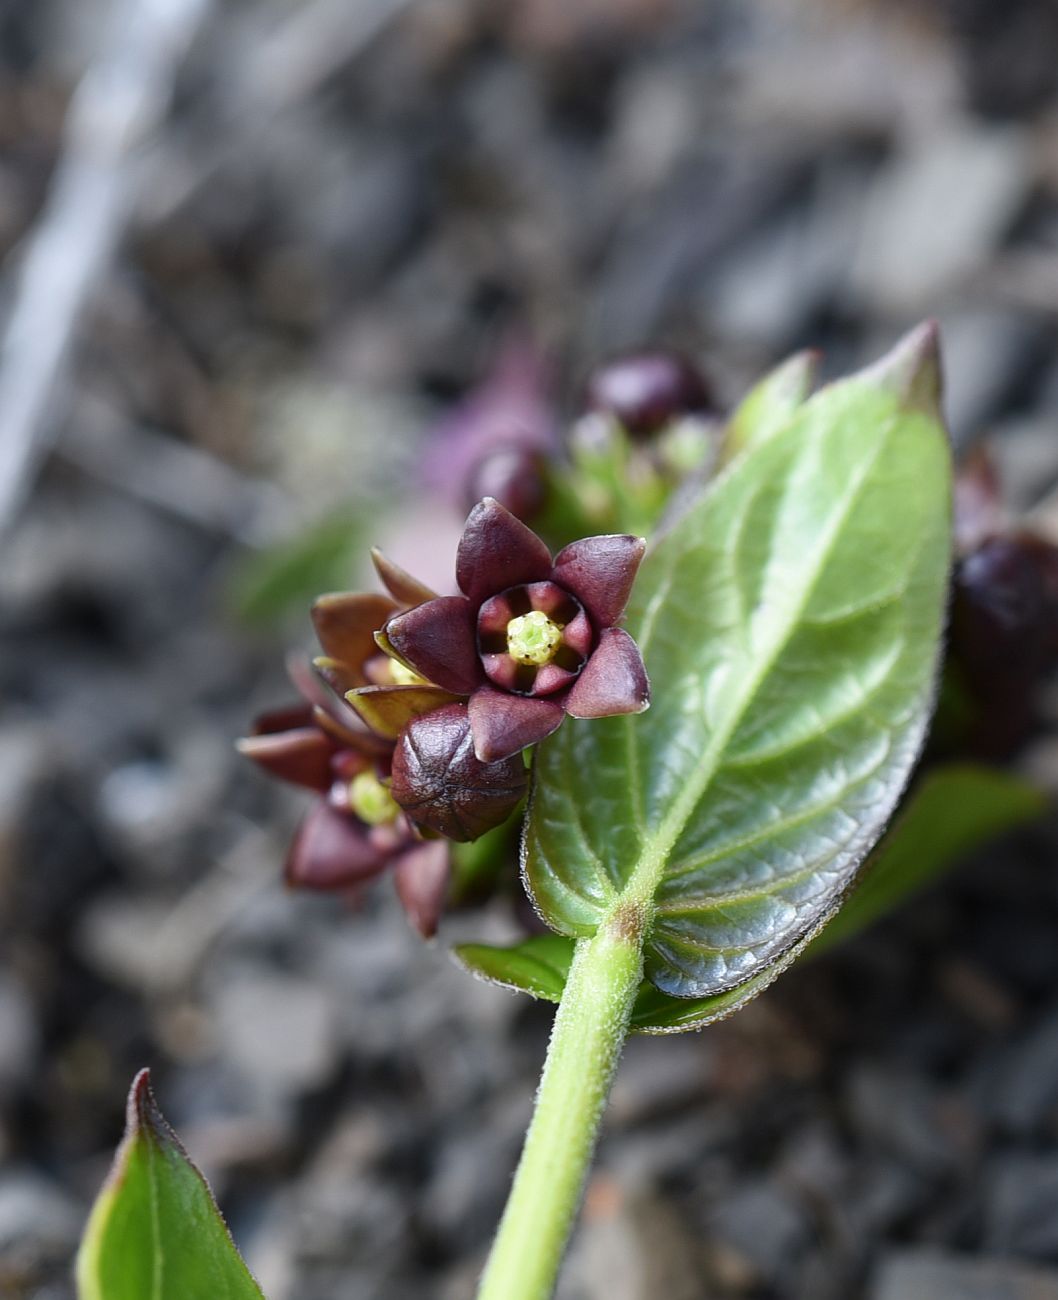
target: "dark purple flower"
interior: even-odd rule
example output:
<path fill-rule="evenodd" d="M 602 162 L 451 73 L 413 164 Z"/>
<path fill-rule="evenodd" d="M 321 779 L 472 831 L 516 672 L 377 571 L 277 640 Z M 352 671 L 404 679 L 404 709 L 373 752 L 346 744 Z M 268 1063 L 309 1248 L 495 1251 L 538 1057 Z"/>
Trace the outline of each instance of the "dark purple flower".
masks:
<path fill-rule="evenodd" d="M 307 701 L 260 717 L 255 724 L 252 735 L 238 742 L 238 748 L 271 775 L 315 792 L 318 798 L 300 824 L 288 853 L 284 876 L 291 887 L 356 894 L 370 881 L 389 869 L 393 873 L 397 894 L 411 923 L 425 939 L 435 934 L 444 903 L 450 872 L 448 849 L 441 841 L 424 842 L 392 796 L 389 786 L 393 741 L 371 731 L 303 665 L 295 663 L 291 672 Z M 350 658 L 339 662 L 342 675 L 363 678 L 357 655 L 368 650 L 359 631 L 361 618 L 373 616 L 372 599 L 332 598 L 317 606 L 317 623 L 324 646 L 332 650 L 342 649 Z M 370 658 L 380 658 L 372 640 Z"/>
<path fill-rule="evenodd" d="M 1053 667 L 1058 653 L 1058 549 L 1041 537 L 1022 531 L 987 538 L 960 560 L 954 574 L 950 654 L 964 687 L 968 687 L 980 715 L 971 741 L 978 752 L 999 755 L 1010 753 L 1023 741 L 1037 720 L 1037 689 L 1042 676 Z"/>
<path fill-rule="evenodd" d="M 447 415 L 432 433 L 420 462 L 425 486 L 463 509 L 465 492 L 480 466 L 498 450 L 515 450 L 549 456 L 559 448 L 556 418 L 551 402 L 549 370 L 539 350 L 522 335 L 513 334 L 501 345 L 489 376 Z"/>
<path fill-rule="evenodd" d="M 467 705 L 451 704 L 411 721 L 398 738 L 393 757 L 391 791 L 396 802 L 418 823 L 456 841 L 473 841 L 506 820 L 524 797 L 528 775 L 519 755 L 494 762 L 483 762 L 475 755 Z"/>
<path fill-rule="evenodd" d="M 589 378 L 586 388 L 586 406 L 591 410 L 612 416 L 631 433 L 638 436 L 650 436 L 679 416 L 707 411 L 714 407 L 711 394 L 702 375 L 688 359 L 677 353 L 664 351 L 641 351 L 616 357 L 596 368 Z"/>
<path fill-rule="evenodd" d="M 523 522 L 530 523 L 540 514 L 548 500 L 548 461 L 539 452 L 513 445 L 500 447 L 486 455 L 471 472 L 466 489 L 466 509 L 483 498 L 492 497 Z"/>
<path fill-rule="evenodd" d="M 592 536 L 565 547 L 554 560 L 540 538 L 493 499 L 485 499 L 470 512 L 457 553 L 457 580 L 462 595 L 437 597 L 390 618 L 378 639 L 384 650 L 440 689 L 467 699 L 476 757 L 483 763 L 499 762 L 553 733 L 565 715 L 592 718 L 643 711 L 649 704 L 649 684 L 638 646 L 617 624 L 623 613 L 645 546 L 643 539 L 627 535 Z M 358 708 L 363 688 L 350 691 L 348 698 Z"/>

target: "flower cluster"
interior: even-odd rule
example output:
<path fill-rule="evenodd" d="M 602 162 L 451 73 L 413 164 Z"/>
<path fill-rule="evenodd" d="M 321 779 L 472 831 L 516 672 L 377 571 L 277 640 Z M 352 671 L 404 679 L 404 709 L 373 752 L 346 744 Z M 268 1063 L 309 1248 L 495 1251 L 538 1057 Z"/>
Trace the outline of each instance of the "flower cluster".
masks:
<path fill-rule="evenodd" d="M 316 792 L 319 798 L 297 832 L 286 866 L 288 883 L 311 888 L 355 891 L 390 867 L 402 905 L 416 929 L 426 937 L 436 932 L 451 869 L 447 841 L 472 841 L 505 821 L 523 799 L 528 781 L 521 751 L 550 735 L 566 717 L 593 718 L 642 711 L 649 704 L 649 683 L 638 648 L 620 622 L 646 543 L 628 535 L 591 537 L 568 545 L 554 557 L 540 538 L 492 498 L 472 509 L 458 547 L 456 573 L 460 595 L 439 596 L 376 551 L 372 557 L 388 594 L 347 593 L 322 596 L 311 613 L 323 654 L 314 661 L 315 674 L 299 666 L 293 673 L 305 703 L 261 718 L 239 748 L 273 775 Z"/>

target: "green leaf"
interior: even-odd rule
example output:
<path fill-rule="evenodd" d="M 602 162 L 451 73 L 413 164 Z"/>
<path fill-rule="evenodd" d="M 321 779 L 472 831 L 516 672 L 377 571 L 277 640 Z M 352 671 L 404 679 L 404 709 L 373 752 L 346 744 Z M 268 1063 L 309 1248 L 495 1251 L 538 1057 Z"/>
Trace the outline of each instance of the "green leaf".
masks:
<path fill-rule="evenodd" d="M 725 433 L 723 454 L 725 461 L 765 441 L 783 428 L 807 399 L 814 383 L 820 354 L 812 351 L 805 351 L 794 355 L 758 383 L 743 400 L 732 415 Z"/>
<path fill-rule="evenodd" d="M 1045 796 L 1036 788 L 1017 776 L 992 768 L 971 764 L 952 764 L 932 770 L 920 781 L 864 870 L 864 876 L 833 921 L 810 945 L 808 954 L 820 953 L 860 932 L 939 877 L 969 851 L 1015 827 L 1040 817 L 1048 805 Z"/>
<path fill-rule="evenodd" d="M 510 947 L 500 947 L 482 944 L 464 944 L 453 947 L 453 956 L 463 968 L 491 982 L 513 990 L 527 993 L 531 996 L 556 1003 L 560 1000 L 568 975 L 574 948 L 574 940 L 557 934 L 534 936 Z"/>
<path fill-rule="evenodd" d="M 458 945 L 453 950 L 454 957 L 464 969 L 492 983 L 556 1004 L 561 1000 L 573 958 L 576 939 L 551 933 L 534 936 L 509 947 L 475 944 Z M 741 1005 L 752 993 L 743 986 L 731 992 L 707 999 L 677 999 L 662 993 L 646 980 L 639 987 L 630 1023 L 633 1032 L 658 1034 L 696 1028 L 725 1014 L 727 1006 Z"/>
<path fill-rule="evenodd" d="M 135 1078 L 129 1095 L 126 1132 L 110 1174 L 93 1208 L 77 1259 L 78 1300 L 242 1300 L 263 1300 L 262 1293 L 238 1254 L 206 1182 L 189 1158 L 155 1103 L 146 1069 Z"/>
<path fill-rule="evenodd" d="M 964 854 L 1014 828 L 1038 818 L 1047 808 L 1047 799 L 1036 787 L 1009 773 L 976 764 L 953 764 L 931 771 L 916 785 L 899 815 L 868 860 L 863 879 L 829 925 L 802 951 L 802 958 L 814 957 L 845 941 L 890 913 L 953 866 Z M 507 948 L 468 943 L 455 949 L 456 958 L 465 969 L 490 981 L 554 1003 L 560 1000 L 573 956 L 575 939 L 554 934 L 534 937 Z M 699 1028 L 743 1004 L 769 982 L 769 971 L 720 995 L 702 999 L 673 998 L 644 980 L 637 997 L 630 1024 L 633 1032 L 655 1034 Z"/>
<path fill-rule="evenodd" d="M 538 909 L 556 932 L 591 936 L 605 919 L 633 906 L 652 918 L 645 948 L 645 972 L 656 988 L 678 997 L 704 999 L 739 991 L 722 1015 L 772 979 L 830 917 L 890 817 L 922 744 L 932 705 L 950 556 L 950 454 L 936 407 L 936 331 L 927 326 L 908 338 L 881 366 L 821 391 L 797 410 L 781 430 L 748 448 L 645 558 L 626 621 L 644 653 L 653 686 L 653 707 L 641 716 L 568 723 L 538 749 L 525 843 L 525 875 Z"/>

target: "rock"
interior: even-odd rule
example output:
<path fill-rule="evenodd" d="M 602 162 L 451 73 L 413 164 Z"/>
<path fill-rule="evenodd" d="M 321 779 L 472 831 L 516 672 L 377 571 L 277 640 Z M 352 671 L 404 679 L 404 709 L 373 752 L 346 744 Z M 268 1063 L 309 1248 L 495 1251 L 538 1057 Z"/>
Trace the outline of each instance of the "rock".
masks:
<path fill-rule="evenodd" d="M 601 1173 L 591 1181 L 586 1196 L 583 1215 L 556 1294 L 556 1300 L 653 1300 L 662 1294 L 669 1300 L 700 1300 L 705 1266 L 704 1252 L 673 1205 L 655 1192 L 633 1193 Z"/>
<path fill-rule="evenodd" d="M 632 1126 L 700 1104 L 709 1093 L 712 1053 L 708 1040 L 696 1035 L 669 1037 L 633 1037 L 627 1044 L 608 1107 L 607 1123 L 617 1126 Z"/>
<path fill-rule="evenodd" d="M 246 1078 L 248 1085 L 265 1093 L 296 1094 L 323 1086 L 332 1077 L 338 1061 L 336 1026 L 332 1006 L 326 992 L 310 981 L 263 972 L 242 972 L 223 982 L 216 991 L 214 1002 L 219 1040 L 225 1059 Z"/>
<path fill-rule="evenodd" d="M 848 1082 L 848 1100 L 853 1121 L 863 1137 L 911 1167 L 927 1174 L 939 1174 L 949 1169 L 966 1154 L 958 1148 L 964 1133 L 953 1127 L 936 1094 L 922 1079 L 909 1074 L 895 1073 L 880 1067 L 864 1065 L 855 1070 Z"/>
<path fill-rule="evenodd" d="M 0 1285 L 10 1284 L 11 1292 L 3 1286 L 3 1295 L 22 1296 L 22 1288 L 42 1279 L 58 1265 L 66 1267 L 76 1248 L 83 1221 L 83 1212 L 62 1190 L 39 1174 L 20 1169 L 11 1169 L 0 1176 Z"/>
<path fill-rule="evenodd" d="M 452 1247 L 472 1248 L 488 1241 L 501 1213 L 518 1157 L 529 1113 L 528 1098 L 517 1095 L 505 1099 L 500 1098 L 483 1114 L 479 1113 L 473 1126 L 455 1128 L 445 1133 L 436 1157 L 436 1167 L 422 1197 L 421 1212 L 424 1221 L 440 1240 Z"/>
<path fill-rule="evenodd" d="M 992 425 L 989 446 L 998 467 L 1005 502 L 1014 515 L 1035 506 L 1058 481 L 1058 442 L 1052 420 L 1042 413 L 1007 418 Z"/>
<path fill-rule="evenodd" d="M 809 1238 L 810 1223 L 802 1205 L 783 1189 L 768 1181 L 756 1180 L 744 1183 L 726 1195 L 711 1213 L 712 1235 L 745 1262 L 748 1273 L 763 1282 L 774 1285 L 792 1269 Z"/>
<path fill-rule="evenodd" d="M 49 753 L 49 746 L 43 729 L 30 725 L 6 727 L 0 735 L 0 918 L 4 915 L 15 887 L 16 857 L 21 824 L 36 783 L 44 772 Z"/>
<path fill-rule="evenodd" d="M 989 422 L 1002 412 L 1004 402 L 1012 396 L 1017 386 L 1040 362 L 1041 334 L 1023 314 L 991 308 L 943 313 L 941 322 L 943 363 L 945 376 L 944 409 L 956 448 L 964 448 L 984 433 L 990 433 Z"/>
<path fill-rule="evenodd" d="M 1045 1128 L 1057 1130 L 1058 1110 L 1058 1010 L 1055 1010 L 1005 1052 L 998 1063 L 987 1062 L 981 1088 L 983 1105 L 1007 1132 L 1026 1137 Z"/>
<path fill-rule="evenodd" d="M 25 989 L 17 979 L 0 971 L 0 1099 L 32 1077 L 36 1064 L 39 1036 L 34 1007 Z"/>
<path fill-rule="evenodd" d="M 985 1240 L 990 1248 L 1002 1253 L 1021 1255 L 1029 1258 L 1046 1259 L 1058 1255 L 1058 1154 L 1034 1155 L 1015 1153 L 1000 1158 L 982 1180 L 986 1189 Z"/>
<path fill-rule="evenodd" d="M 1035 1269 L 1010 1260 L 994 1259 L 974 1259 L 930 1251 L 909 1251 L 887 1256 L 882 1262 L 869 1293 L 869 1300 L 1058 1300 L 1058 1270 Z"/>
<path fill-rule="evenodd" d="M 911 135 L 895 158 L 883 168 L 870 192 L 854 274 L 854 284 L 863 298 L 889 312 L 914 315 L 934 311 L 946 293 L 969 277 L 998 243 L 1025 200 L 1031 177 L 1027 139 L 1018 129 L 981 126 L 954 118 L 931 131 Z"/>

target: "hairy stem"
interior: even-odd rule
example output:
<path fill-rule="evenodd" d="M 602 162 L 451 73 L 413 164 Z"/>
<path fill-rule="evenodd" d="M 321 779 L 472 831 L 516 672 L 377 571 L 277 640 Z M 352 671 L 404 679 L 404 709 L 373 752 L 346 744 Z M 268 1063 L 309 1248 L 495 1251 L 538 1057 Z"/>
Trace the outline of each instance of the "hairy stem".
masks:
<path fill-rule="evenodd" d="M 629 1019 L 642 974 L 643 908 L 620 904 L 593 938 L 579 941 L 555 1021 L 533 1115 L 508 1202 L 481 1283 L 477 1300 L 549 1300 L 578 1208 L 608 1093 L 628 1028 Z"/>

